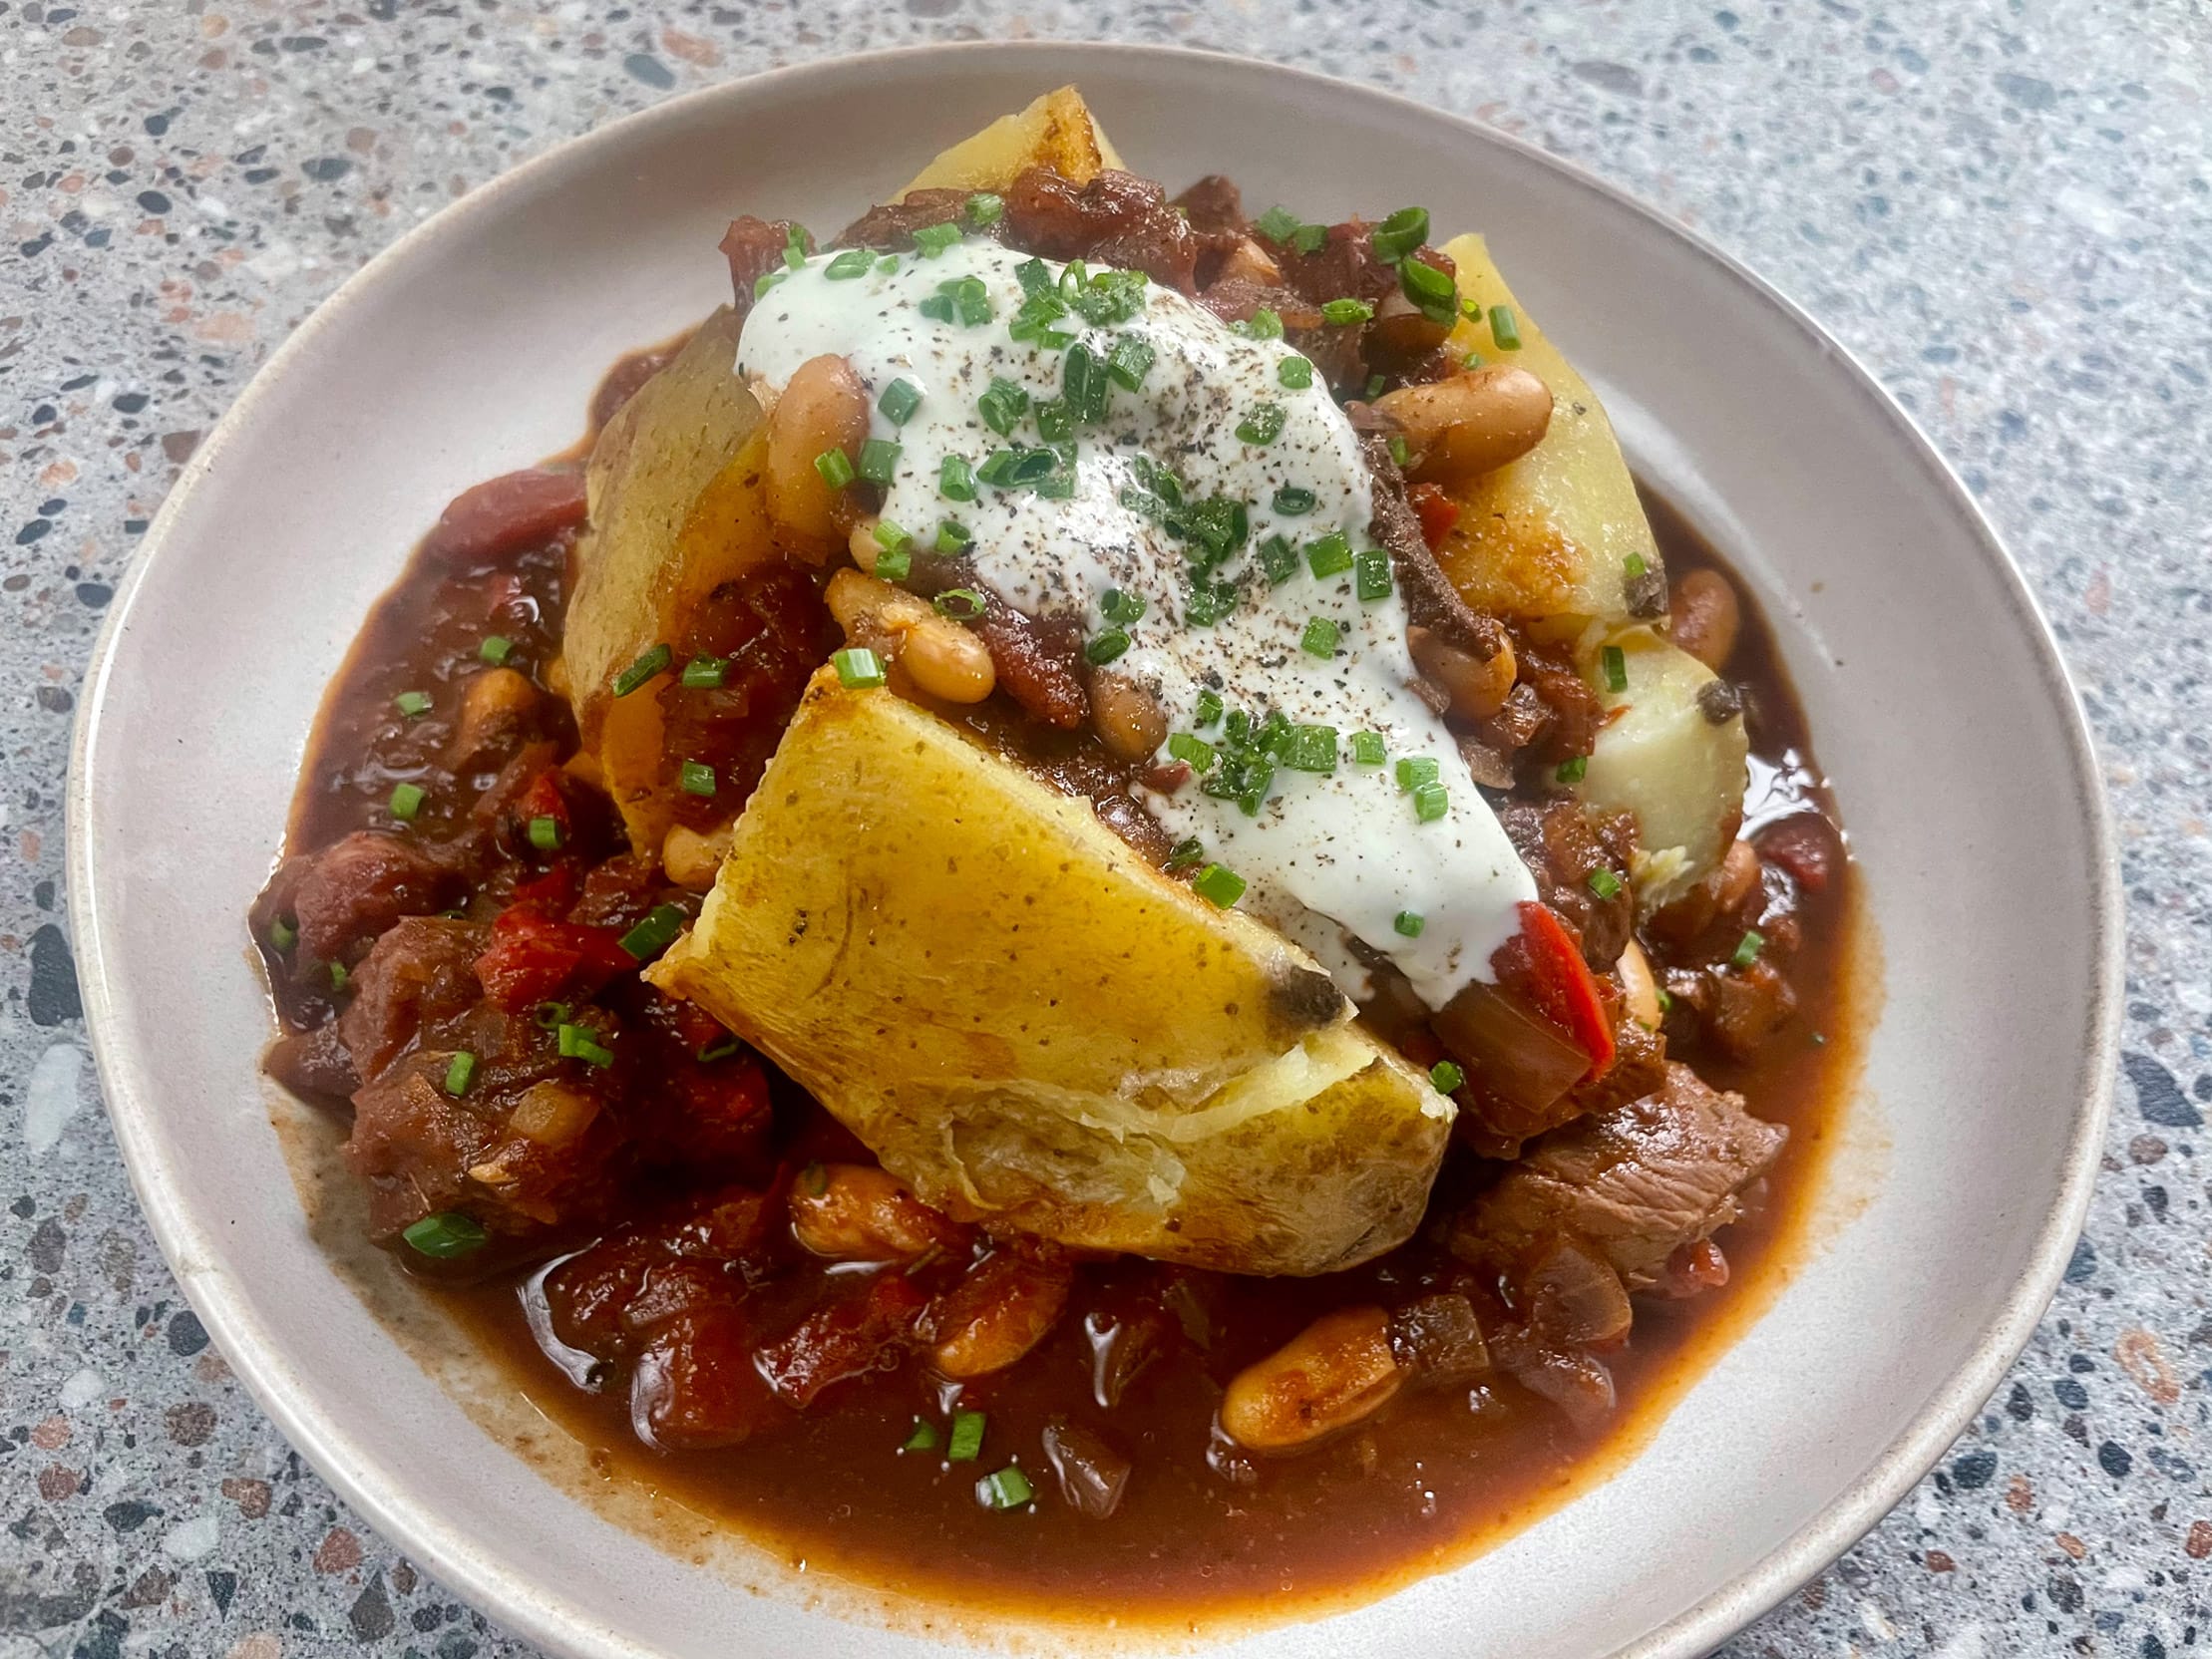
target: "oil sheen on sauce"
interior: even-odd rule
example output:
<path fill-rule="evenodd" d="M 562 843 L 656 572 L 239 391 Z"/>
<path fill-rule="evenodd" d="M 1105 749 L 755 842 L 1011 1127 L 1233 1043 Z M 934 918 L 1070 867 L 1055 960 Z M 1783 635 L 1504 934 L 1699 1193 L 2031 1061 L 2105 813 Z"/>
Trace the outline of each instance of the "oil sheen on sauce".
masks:
<path fill-rule="evenodd" d="M 1126 272 L 1089 273 L 970 238 L 932 256 L 848 253 L 812 257 L 761 296 L 741 333 L 737 371 L 774 389 L 816 355 L 842 355 L 869 389 L 883 516 L 926 545 L 952 520 L 981 581 L 1025 612 L 1079 615 L 1092 658 L 1145 687 L 1168 716 L 1171 736 L 1154 761 L 1191 760 L 1196 776 L 1172 792 L 1144 789 L 1143 801 L 1169 831 L 1246 880 L 1245 907 L 1309 949 L 1355 1000 L 1371 994 L 1370 977 L 1344 935 L 1391 959 L 1431 1009 L 1472 981 L 1492 981 L 1491 954 L 1519 929 L 1518 903 L 1536 897 L 1533 879 L 1478 791 L 1444 723 L 1414 692 L 1405 607 L 1370 531 L 1374 499 L 1355 432 L 1322 381 L 1286 342 L 1236 331 L 1181 295 Z M 1239 760 L 1240 739 L 1277 715 L 1293 729 L 1271 761 Z M 1407 788 L 1404 761 L 1432 771 L 1436 789 Z"/>

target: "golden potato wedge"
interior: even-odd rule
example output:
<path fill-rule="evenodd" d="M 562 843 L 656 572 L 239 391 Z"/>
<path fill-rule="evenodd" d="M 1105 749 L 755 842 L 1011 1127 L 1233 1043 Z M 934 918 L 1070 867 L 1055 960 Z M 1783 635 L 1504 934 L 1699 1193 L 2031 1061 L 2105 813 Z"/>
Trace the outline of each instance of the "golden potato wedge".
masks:
<path fill-rule="evenodd" d="M 1545 438 L 1528 455 L 1453 492 L 1463 514 L 1437 556 L 1469 604 L 1482 611 L 1546 623 L 1560 633 L 1573 633 L 1593 618 L 1614 625 L 1631 619 L 1630 558 L 1641 557 L 1645 571 L 1661 572 L 1661 559 L 1609 420 L 1594 393 L 1515 298 L 1478 235 L 1460 235 L 1442 248 L 1456 263 L 1461 297 L 1482 307 L 1480 322 L 1463 316 L 1448 344 L 1455 353 L 1479 352 L 1486 362 L 1512 364 L 1536 374 L 1552 391 L 1555 406 Z M 1512 307 L 1522 345 L 1515 352 L 1498 350 L 1488 321 L 1490 306 Z M 1646 590 L 1661 594 L 1664 588 L 1646 578 Z"/>
<path fill-rule="evenodd" d="M 1641 902 L 1653 908 L 1679 894 L 1716 864 L 1733 838 L 1741 816 L 1748 746 L 1743 718 L 1731 699 L 1708 705 L 1725 717 L 1714 721 L 1701 694 L 1717 682 L 1712 670 L 1647 627 L 1621 632 L 1608 643 L 1621 650 L 1626 689 L 1611 691 L 1601 670 L 1593 679 L 1608 709 L 1622 712 L 1601 730 L 1576 794 L 1596 811 L 1633 811 L 1640 824 L 1642 848 L 1634 872 Z"/>
<path fill-rule="evenodd" d="M 999 118 L 975 135 L 939 154 L 900 194 L 922 188 L 943 187 L 971 190 L 1002 190 L 1028 166 L 1048 166 L 1078 183 L 1086 182 L 1101 169 L 1122 169 L 1123 162 L 1094 121 L 1077 88 L 1066 86 L 1042 95 L 1020 112 Z"/>
<path fill-rule="evenodd" d="M 746 813 L 697 924 L 647 975 L 664 990 L 699 1002 L 806 1086 L 923 1199 L 964 1220 L 995 1220 L 1063 1242 L 1251 1273 L 1309 1274 L 1350 1266 L 1400 1243 L 1416 1225 L 1445 1145 L 1453 1110 L 1419 1072 L 1355 1023 L 1351 1006 L 1312 958 L 1243 913 L 1218 910 L 1160 873 L 1098 822 L 1087 802 L 1057 794 L 934 715 L 884 690 L 848 690 L 827 670 L 817 675 Z"/>
<path fill-rule="evenodd" d="M 668 803 L 656 786 L 662 756 L 657 681 L 617 700 L 611 692 L 614 678 L 652 646 L 667 639 L 715 585 L 776 554 L 760 501 L 761 407 L 733 370 L 741 320 L 726 306 L 707 319 L 678 356 L 636 392 L 601 433 L 587 466 L 588 526 L 576 549 L 576 578 L 564 625 L 563 662 L 584 748 L 596 758 L 606 787 L 620 809 L 634 844 L 657 845 L 668 823 Z"/>

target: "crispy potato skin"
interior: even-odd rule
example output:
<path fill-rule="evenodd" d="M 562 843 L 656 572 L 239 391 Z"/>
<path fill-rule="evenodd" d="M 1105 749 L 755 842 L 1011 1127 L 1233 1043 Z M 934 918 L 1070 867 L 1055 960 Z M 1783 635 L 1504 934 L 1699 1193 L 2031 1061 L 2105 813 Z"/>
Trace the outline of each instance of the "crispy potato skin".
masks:
<path fill-rule="evenodd" d="M 652 685 L 618 701 L 611 696 L 612 679 L 649 646 L 676 633 L 672 620 L 691 613 L 716 584 L 777 555 L 768 532 L 761 492 L 762 410 L 733 369 L 741 319 L 726 306 L 710 316 L 678 355 L 631 396 L 600 434 L 586 468 L 590 519 L 574 555 L 576 577 L 564 628 L 563 657 L 582 742 L 595 759 L 635 845 L 658 845 L 669 822 L 667 803 L 653 793 L 662 750 L 659 710 Z"/>
<path fill-rule="evenodd" d="M 849 691 L 820 673 L 734 833 L 731 851 L 697 925 L 649 973 L 656 985 L 699 1002 L 772 1057 L 851 1127 L 922 1200 L 963 1221 L 993 1220 L 1066 1243 L 1252 1273 L 1310 1274 L 1353 1265 L 1403 1241 L 1417 1221 L 1449 1132 L 1449 1108 L 1418 1072 L 1355 1024 L 1350 1006 L 1306 954 L 1240 913 L 1218 911 L 1146 863 L 1089 811 L 974 744 L 937 716 L 880 690 Z"/>
<path fill-rule="evenodd" d="M 1447 345 L 1456 356 L 1477 351 L 1489 365 L 1509 365 L 1536 375 L 1551 391 L 1554 411 L 1542 439 L 1531 452 L 1497 470 L 1451 487 L 1462 515 L 1438 552 L 1439 563 L 1470 605 L 1479 611 L 1531 620 L 1558 618 L 1567 632 L 1594 618 L 1619 625 L 1630 619 L 1635 598 L 1626 572 L 1629 556 L 1640 555 L 1648 572 L 1662 572 L 1661 559 L 1610 422 L 1592 390 L 1518 303 L 1479 235 L 1460 235 L 1441 249 L 1455 262 L 1462 297 L 1483 307 L 1482 320 L 1462 318 Z M 1499 351 L 1488 323 L 1489 307 L 1512 307 L 1522 345 L 1516 351 Z M 1662 581 L 1647 574 L 1645 591 L 1664 594 Z"/>

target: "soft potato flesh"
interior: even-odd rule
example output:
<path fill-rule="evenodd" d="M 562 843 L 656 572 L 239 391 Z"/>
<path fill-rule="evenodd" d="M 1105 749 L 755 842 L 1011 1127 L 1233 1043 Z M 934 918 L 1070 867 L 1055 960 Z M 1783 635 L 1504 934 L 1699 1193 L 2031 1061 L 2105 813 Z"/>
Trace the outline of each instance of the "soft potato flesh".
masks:
<path fill-rule="evenodd" d="M 1718 862 L 1740 822 L 1749 744 L 1740 712 L 1717 724 L 1708 719 L 1697 697 L 1716 677 L 1710 669 L 1648 628 L 1633 628 L 1610 641 L 1621 650 L 1626 689 L 1608 690 L 1602 672 L 1594 680 L 1609 711 L 1620 711 L 1601 731 L 1576 793 L 1585 804 L 1601 813 L 1628 810 L 1638 817 L 1641 846 L 1635 872 L 1641 902 L 1654 907 L 1678 894 Z"/>
<path fill-rule="evenodd" d="M 1615 625 L 1629 621 L 1629 560 L 1636 555 L 1650 571 L 1661 571 L 1661 559 L 1613 429 L 1595 394 L 1515 298 L 1478 234 L 1455 237 L 1442 248 L 1455 262 L 1462 300 L 1479 304 L 1481 321 L 1463 317 L 1447 345 L 1456 356 L 1477 351 L 1486 362 L 1514 365 L 1534 373 L 1553 393 L 1554 408 L 1547 434 L 1531 453 L 1454 491 L 1462 515 L 1437 555 L 1449 578 L 1475 610 L 1546 624 L 1550 631 L 1573 634 L 1593 619 Z M 1491 306 L 1511 307 L 1521 343 L 1517 351 L 1498 350 L 1489 322 Z"/>
<path fill-rule="evenodd" d="M 618 700 L 612 696 L 613 679 L 650 647 L 673 636 L 715 585 L 777 555 L 761 504 L 762 409 L 733 369 L 741 319 L 725 306 L 705 322 L 675 359 L 636 392 L 601 433 L 587 465 L 588 527 L 576 550 L 576 580 L 563 631 L 563 660 L 584 749 L 598 760 L 602 781 L 621 812 L 633 844 L 657 847 L 670 820 L 670 801 L 657 783 L 663 747 L 656 685 L 647 685 Z"/>
<path fill-rule="evenodd" d="M 1084 183 L 1102 169 L 1122 169 L 1122 161 L 1095 122 L 1079 92 L 1070 85 L 1042 95 L 1021 111 L 998 119 L 977 134 L 939 154 L 901 193 L 937 186 L 970 190 L 1003 190 L 1025 167 L 1047 166 L 1077 183 Z"/>
<path fill-rule="evenodd" d="M 1311 1274 L 1355 1264 L 1400 1243 L 1417 1223 L 1446 1141 L 1452 1108 L 1417 1071 L 1355 1023 L 1351 1007 L 1311 957 L 1239 912 L 1218 910 L 1158 871 L 1098 822 L 1087 802 L 1057 794 L 931 713 L 882 690 L 848 690 L 826 669 L 816 679 L 735 830 L 730 851 L 696 926 L 648 973 L 655 985 L 696 1001 L 764 1051 L 860 1136 L 922 1198 L 961 1219 L 998 1221 L 1063 1242 L 1251 1273 Z"/>

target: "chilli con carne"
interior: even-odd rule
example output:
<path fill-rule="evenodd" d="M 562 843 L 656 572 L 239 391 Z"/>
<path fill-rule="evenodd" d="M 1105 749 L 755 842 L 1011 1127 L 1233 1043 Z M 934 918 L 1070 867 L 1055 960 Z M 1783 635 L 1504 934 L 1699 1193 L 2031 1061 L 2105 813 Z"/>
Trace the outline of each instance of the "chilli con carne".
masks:
<path fill-rule="evenodd" d="M 373 1234 L 519 1368 L 566 1376 L 560 1410 L 586 1440 L 794 1549 L 941 1594 L 1115 1595 L 1170 1607 L 1375 1578 L 1473 1535 L 1595 1454 L 1781 1235 L 1823 1130 L 1840 1026 L 1850 862 L 1792 694 L 1750 599 L 1661 502 L 1646 501 L 1654 550 L 1613 575 L 1620 614 L 1568 628 L 1472 597 L 1456 563 L 1484 483 L 1538 450 L 1563 414 L 1521 353 L 1529 321 L 1468 291 L 1418 208 L 1324 225 L 1207 178 L 1177 198 L 1129 173 L 1027 167 L 996 191 L 922 189 L 872 210 L 824 249 L 798 224 L 741 219 L 729 228 L 735 362 L 766 409 L 750 477 L 776 553 L 713 583 L 598 691 L 572 683 L 566 631 L 590 537 L 584 472 L 567 461 L 494 480 L 455 499 L 370 619 L 326 703 L 281 862 L 250 917 L 282 1021 L 270 1075 L 343 1116 Z M 1424 1211 L 1320 1277 L 1226 1271 L 1186 1242 L 1131 1252 L 921 1196 L 837 1114 L 665 974 L 803 704 L 861 694 L 915 702 L 987 755 L 1087 806 L 1141 861 L 1213 906 L 1255 916 L 1311 952 L 1319 1018 L 1348 996 L 1443 1135 Z M 1613 783 L 1640 744 L 1679 769 L 1718 743 L 1734 773 L 1723 811 L 1657 845 L 1659 810 Z M 619 365 L 591 406 L 592 438 L 681 363 L 682 343 Z M 610 782 L 608 708 L 650 711 L 648 781 L 629 792 Z"/>

